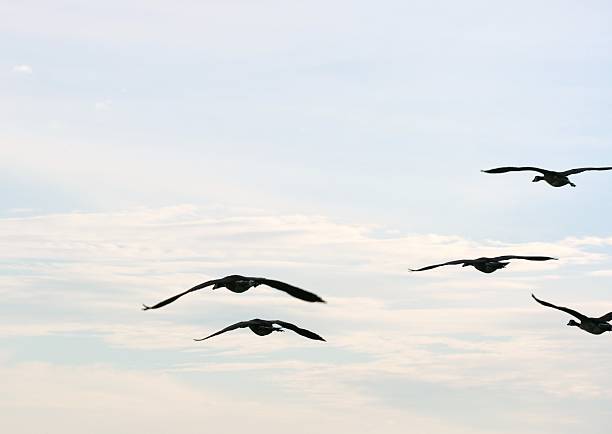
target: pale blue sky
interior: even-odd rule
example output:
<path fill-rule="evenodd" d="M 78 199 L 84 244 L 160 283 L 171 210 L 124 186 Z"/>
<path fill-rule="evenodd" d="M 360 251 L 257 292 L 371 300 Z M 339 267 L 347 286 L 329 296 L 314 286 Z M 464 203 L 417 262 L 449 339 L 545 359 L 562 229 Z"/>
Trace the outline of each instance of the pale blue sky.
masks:
<path fill-rule="evenodd" d="M 562 169 L 586 165 L 612 165 L 611 5 L 607 2 L 533 1 L 324 2 L 170 1 L 89 2 L 0 1 L 0 239 L 4 247 L 0 253 L 0 381 L 10 392 L 0 403 L 0 418 L 16 433 L 119 433 L 217 430 L 223 432 L 349 432 L 404 433 L 408 428 L 428 433 L 568 433 L 581 429 L 598 434 L 609 427 L 612 384 L 606 371 L 612 359 L 608 336 L 591 336 L 566 326 L 566 316 L 534 304 L 529 293 L 596 315 L 610 311 L 612 176 L 606 172 L 578 174 L 574 190 L 531 183 L 532 174 L 485 175 L 480 169 L 517 164 Z M 287 280 L 330 299 L 327 306 L 311 306 L 262 287 L 241 295 L 221 291 L 197 293 L 159 311 L 142 313 L 139 308 L 206 279 L 235 273 L 261 275 Z M 513 253 L 559 255 L 558 263 L 514 264 L 492 276 L 454 267 L 414 276 L 407 267 L 464 257 Z M 244 330 L 199 344 L 191 341 L 233 322 L 256 317 L 291 320 L 328 338 L 328 344 L 306 341 L 288 333 L 260 338 Z"/>

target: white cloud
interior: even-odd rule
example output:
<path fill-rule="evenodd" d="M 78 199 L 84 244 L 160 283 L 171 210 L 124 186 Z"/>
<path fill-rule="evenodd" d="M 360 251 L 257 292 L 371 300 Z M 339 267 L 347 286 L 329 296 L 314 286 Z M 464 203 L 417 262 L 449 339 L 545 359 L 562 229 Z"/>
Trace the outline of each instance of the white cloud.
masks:
<path fill-rule="evenodd" d="M 110 100 L 100 100 L 102 101 L 97 101 L 94 106 L 96 110 L 101 111 L 107 111 L 111 109 L 112 107 L 112 101 Z"/>
<path fill-rule="evenodd" d="M 457 236 L 402 234 L 377 238 L 380 228 L 370 225 L 341 224 L 320 216 L 272 216 L 255 213 L 221 215 L 207 208 L 187 205 L 109 213 L 75 213 L 0 219 L 0 260 L 4 265 L 0 289 L 5 301 L 21 306 L 5 316 L 0 336 L 69 336 L 74 333 L 100 337 L 106 346 L 142 351 L 165 350 L 230 358 L 261 355 L 304 348 L 319 355 L 331 348 L 349 352 L 352 363 L 327 365 L 331 377 L 343 378 L 340 371 L 353 372 L 355 380 L 378 374 L 459 387 L 497 385 L 512 388 L 530 387 L 560 396 L 568 390 L 588 397 L 606 394 L 599 367 L 584 374 L 578 369 L 554 381 L 548 374 L 560 358 L 579 366 L 574 358 L 564 354 L 567 347 L 580 345 L 576 339 L 591 339 L 564 327 L 564 315 L 532 303 L 528 292 L 554 289 L 560 301 L 562 294 L 573 294 L 573 287 L 561 292 L 573 266 L 599 266 L 608 256 L 587 250 L 598 241 L 591 238 L 587 244 L 568 240 L 514 244 L 495 241 L 478 242 Z M 320 293 L 330 304 L 312 306 L 264 286 L 239 295 L 223 290 L 191 294 L 167 308 L 144 313 L 139 310 L 141 303 L 153 303 L 203 280 L 236 272 L 272 276 Z M 458 267 L 426 273 L 408 273 L 407 266 L 454 258 L 475 256 L 508 253 L 559 255 L 560 261 L 530 264 L 518 261 L 493 276 Z M 291 333 L 259 339 L 244 329 L 198 346 L 190 340 L 218 330 L 232 322 L 255 317 L 286 319 L 326 336 L 328 344 L 316 345 Z M 580 302 L 580 308 L 602 310 L 601 303 L 583 294 L 563 299 L 565 304 Z M 83 317 L 67 323 L 59 313 L 68 306 Z M 19 310 L 44 309 L 39 318 L 25 320 Z M 432 344 L 449 348 L 448 354 L 438 354 Z M 366 363 L 359 361 L 360 354 L 374 359 Z M 476 381 L 471 376 L 480 369 L 484 372 Z"/>
<path fill-rule="evenodd" d="M 0 397 L 0 412 L 4 426 L 12 432 L 23 434 L 38 433 L 52 427 L 54 432 L 69 434 L 82 433 L 84 426 L 91 434 L 106 433 L 126 434 L 135 432 L 162 433 L 173 431 L 187 434 L 208 431 L 232 434 L 243 432 L 278 434 L 289 432 L 300 434 L 322 432 L 405 433 L 405 426 L 433 434 L 453 433 L 464 434 L 483 434 L 487 432 L 464 426 L 452 426 L 440 416 L 426 417 L 405 409 L 389 409 L 343 395 L 343 401 L 319 403 L 301 395 L 300 390 L 286 391 L 282 397 L 271 396 L 264 391 L 234 393 L 216 388 L 192 385 L 166 373 L 124 371 L 101 365 L 63 367 L 47 364 L 31 363 L 12 366 L 0 366 L 0 375 L 5 393 Z M 353 417 L 358 410 L 361 417 Z"/>
<path fill-rule="evenodd" d="M 15 65 L 12 69 L 13 72 L 23 74 L 32 74 L 33 70 L 31 66 L 29 65 L 23 64 L 19 64 L 21 65 Z"/>

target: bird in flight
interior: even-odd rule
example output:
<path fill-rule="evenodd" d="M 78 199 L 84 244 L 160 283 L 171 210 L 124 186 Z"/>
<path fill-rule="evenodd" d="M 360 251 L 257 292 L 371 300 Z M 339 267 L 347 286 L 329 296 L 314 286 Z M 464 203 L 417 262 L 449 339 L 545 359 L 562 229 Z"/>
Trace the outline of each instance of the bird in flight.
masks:
<path fill-rule="evenodd" d="M 535 167 L 500 167 L 483 171 L 481 172 L 495 174 L 516 171 L 535 171 L 541 173 L 542 176 L 539 175 L 535 176 L 532 182 L 545 181 L 550 185 L 556 187 L 561 187 L 569 184 L 573 187 L 577 186 L 569 180 L 568 176 L 588 171 L 595 171 L 612 170 L 612 167 L 589 167 L 572 169 L 560 172 L 537 168 Z"/>
<path fill-rule="evenodd" d="M 315 294 L 302 289 L 277 280 L 255 277 L 246 277 L 238 275 L 231 275 L 218 279 L 210 280 L 195 286 L 181 293 L 160 302 L 152 306 L 143 305 L 143 310 L 156 309 L 164 306 L 173 302 L 179 298 L 189 293 L 212 285 L 214 290 L 215 289 L 224 287 L 235 293 L 243 293 L 252 287 L 256 287 L 263 284 L 285 292 L 292 296 L 308 302 L 326 302 L 321 298 Z"/>
<path fill-rule="evenodd" d="M 229 331 L 241 328 L 250 328 L 252 332 L 260 336 L 265 336 L 270 334 L 273 332 L 283 332 L 285 328 L 291 330 L 307 338 L 315 340 L 325 341 L 325 339 L 313 332 L 296 326 L 296 325 L 286 322 L 278 320 L 273 320 L 251 319 L 253 320 L 239 322 L 229 326 L 204 338 L 194 339 L 196 341 L 202 341 Z"/>
<path fill-rule="evenodd" d="M 427 266 L 419 269 L 410 269 L 410 271 L 423 271 L 447 265 L 457 265 L 462 264 L 462 267 L 471 266 L 484 273 L 491 273 L 499 269 L 506 267 L 510 262 L 504 262 L 513 259 L 519 259 L 537 261 L 556 260 L 557 258 L 542 256 L 526 256 L 506 255 L 508 256 L 491 257 L 493 258 L 483 257 L 475 259 L 462 259 L 434 265 Z"/>
<path fill-rule="evenodd" d="M 612 318 L 612 312 L 606 314 L 601 317 L 597 318 L 588 317 L 574 310 L 565 307 L 557 306 L 537 298 L 532 293 L 532 297 L 539 303 L 545 306 L 560 310 L 569 314 L 580 320 L 580 324 L 571 318 L 567 325 L 570 326 L 576 326 L 589 333 L 597 335 L 607 332 L 612 331 L 612 325 L 608 323 Z"/>

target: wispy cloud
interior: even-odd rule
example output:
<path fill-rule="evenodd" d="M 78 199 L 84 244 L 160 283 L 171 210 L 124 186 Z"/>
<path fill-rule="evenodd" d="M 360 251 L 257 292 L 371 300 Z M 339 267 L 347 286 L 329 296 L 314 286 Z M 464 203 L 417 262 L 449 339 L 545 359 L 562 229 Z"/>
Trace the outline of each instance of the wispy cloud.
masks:
<path fill-rule="evenodd" d="M 110 100 L 100 100 L 102 101 L 98 101 L 94 104 L 94 108 L 98 111 L 107 111 L 111 109 L 112 107 L 112 101 Z"/>
<path fill-rule="evenodd" d="M 191 205 L 155 209 L 141 209 L 111 213 L 72 213 L 0 219 L 0 240 L 5 247 L 0 253 L 2 291 L 5 302 L 17 307 L 5 312 L 0 337 L 54 336 L 69 341 L 75 333 L 97 337 L 110 348 L 138 351 L 180 351 L 182 362 L 166 367 L 171 371 L 268 370 L 293 370 L 291 352 L 307 351 L 318 359 L 328 350 L 344 354 L 339 362 L 304 361 L 334 386 L 312 389 L 313 396 L 335 396 L 351 393 L 349 382 L 391 378 L 455 387 L 498 387 L 510 390 L 530 389 L 556 396 L 608 396 L 603 369 L 579 370 L 580 357 L 566 354 L 568 346 L 580 353 L 586 344 L 575 340 L 574 330 L 565 330 L 560 315 L 532 303 L 528 295 L 535 287 L 543 291 L 551 287 L 560 298 L 569 271 L 609 264 L 608 256 L 603 251 L 591 252 L 589 248 L 600 243 L 592 236 L 587 243 L 565 238 L 556 242 L 509 243 L 498 241 L 476 241 L 455 235 L 405 234 L 366 224 L 339 223 L 325 217 L 300 215 L 272 216 L 259 213 L 224 213 Z M 139 304 L 155 302 L 206 279 L 236 272 L 282 278 L 319 293 L 330 302 L 324 306 L 312 306 L 263 286 L 240 295 L 221 290 L 196 293 L 160 311 L 141 312 Z M 492 278 L 470 269 L 452 268 L 429 273 L 408 273 L 407 264 L 426 264 L 431 261 L 502 253 L 549 254 L 562 258 L 557 262 L 532 264 L 517 262 Z M 233 322 L 256 317 L 284 319 L 314 330 L 327 338 L 329 343 L 316 345 L 291 333 L 259 339 L 244 329 L 198 345 L 190 340 L 211 333 Z M 306 387 L 313 380 L 294 373 L 277 379 L 285 387 Z M 225 363 L 236 358 L 257 358 L 266 355 L 270 362 Z M 581 295 L 581 308 L 601 309 L 597 302 Z M 43 313 L 27 320 L 18 312 L 32 309 Z M 183 358 L 186 353 L 207 364 L 191 363 Z M 73 321 L 65 321 L 64 309 L 71 310 Z M 601 361 L 612 357 L 607 352 L 600 355 Z M 557 370 L 562 359 L 564 372 Z"/>
<path fill-rule="evenodd" d="M 19 64 L 21 65 L 17 65 L 13 66 L 12 71 L 16 73 L 24 74 L 28 74 L 28 75 L 33 73 L 33 70 L 31 66 L 26 64 Z"/>

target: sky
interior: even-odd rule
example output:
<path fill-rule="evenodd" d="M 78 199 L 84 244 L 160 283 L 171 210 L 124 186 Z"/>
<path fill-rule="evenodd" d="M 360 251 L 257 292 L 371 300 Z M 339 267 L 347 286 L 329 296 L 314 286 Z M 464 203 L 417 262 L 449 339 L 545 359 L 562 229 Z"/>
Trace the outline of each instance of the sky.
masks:
<path fill-rule="evenodd" d="M 578 187 L 555 188 L 531 181 L 533 173 L 485 174 L 479 170 L 508 165 L 535 165 L 555 170 L 611 165 L 612 7 L 609 2 L 535 1 L 260 1 L 0 1 L 0 319 L 0 418 L 11 433 L 115 434 L 217 431 L 227 433 L 402 433 L 415 430 L 428 434 L 604 433 L 612 415 L 610 335 L 594 336 L 566 326 L 568 315 L 536 304 L 529 294 L 597 317 L 612 310 L 612 235 L 608 217 L 612 211 L 612 174 L 596 171 L 571 177 Z M 312 305 L 263 286 L 238 295 L 222 289 L 198 291 L 160 310 L 141 312 L 141 304 L 152 304 L 203 281 L 233 273 L 280 279 L 316 293 L 329 303 Z M 414 274 L 407 269 L 455 259 L 508 254 L 555 256 L 559 261 L 515 263 L 489 276 L 470 268 L 450 267 Z M 328 342 L 310 341 L 290 332 L 258 337 L 245 328 L 202 342 L 193 341 L 235 322 L 255 318 L 280 319 L 320 333 Z"/>

